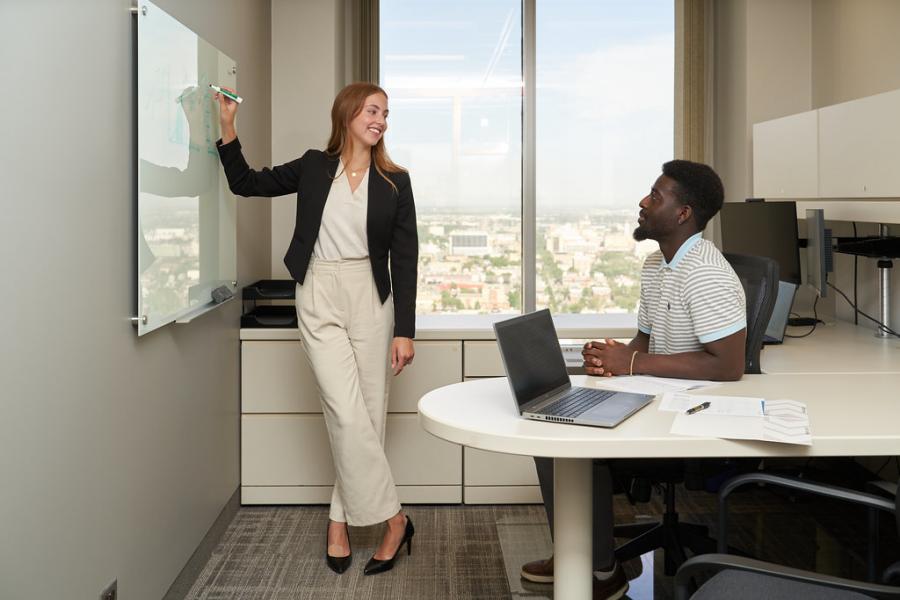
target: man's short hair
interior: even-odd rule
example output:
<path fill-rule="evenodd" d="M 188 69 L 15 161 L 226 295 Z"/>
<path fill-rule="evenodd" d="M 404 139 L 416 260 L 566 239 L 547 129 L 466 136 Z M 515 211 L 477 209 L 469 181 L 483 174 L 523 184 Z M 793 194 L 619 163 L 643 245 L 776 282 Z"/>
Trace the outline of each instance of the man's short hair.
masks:
<path fill-rule="evenodd" d="M 724 199 L 724 189 L 721 180 L 712 168 L 705 164 L 684 160 L 673 160 L 663 164 L 663 174 L 678 183 L 678 193 L 677 197 L 680 202 L 691 207 L 698 229 L 702 231 L 710 219 L 721 209 Z"/>

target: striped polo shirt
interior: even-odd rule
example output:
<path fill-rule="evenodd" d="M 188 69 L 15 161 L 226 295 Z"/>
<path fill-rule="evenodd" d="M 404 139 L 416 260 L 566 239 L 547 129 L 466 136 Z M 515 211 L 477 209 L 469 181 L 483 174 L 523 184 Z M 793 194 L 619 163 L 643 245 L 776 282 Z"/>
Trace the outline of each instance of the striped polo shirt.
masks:
<path fill-rule="evenodd" d="M 649 353 L 670 354 L 702 350 L 704 344 L 726 337 L 746 327 L 746 303 L 743 288 L 735 272 L 716 247 L 698 233 L 685 240 L 668 264 L 659 250 L 648 256 L 642 268 L 638 329 L 650 336 Z"/>

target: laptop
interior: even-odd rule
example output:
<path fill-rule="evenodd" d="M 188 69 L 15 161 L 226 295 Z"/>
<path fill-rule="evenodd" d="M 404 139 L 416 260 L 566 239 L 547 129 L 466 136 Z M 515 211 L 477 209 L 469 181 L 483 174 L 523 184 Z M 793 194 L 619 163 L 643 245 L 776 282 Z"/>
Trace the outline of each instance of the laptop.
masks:
<path fill-rule="evenodd" d="M 494 328 L 505 370 L 521 416 L 529 419 L 613 428 L 653 400 L 653 395 L 648 395 L 572 386 L 568 375 L 556 332 L 549 310 L 546 309 L 495 323 Z"/>
<path fill-rule="evenodd" d="M 790 311 L 798 285 L 784 281 L 779 281 L 776 299 L 771 316 L 763 337 L 763 344 L 782 344 L 788 322 Z"/>

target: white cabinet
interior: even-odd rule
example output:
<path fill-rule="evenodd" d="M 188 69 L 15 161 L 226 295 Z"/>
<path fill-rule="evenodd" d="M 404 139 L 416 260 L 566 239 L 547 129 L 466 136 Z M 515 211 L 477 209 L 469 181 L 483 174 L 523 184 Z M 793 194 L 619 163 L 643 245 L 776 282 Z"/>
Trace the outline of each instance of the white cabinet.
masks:
<path fill-rule="evenodd" d="M 333 464 L 315 378 L 308 364 L 300 340 L 243 340 L 241 355 L 242 368 L 241 495 L 243 504 L 329 503 L 334 477 Z M 402 503 L 442 503 L 462 501 L 462 448 L 432 436 L 419 427 L 416 414 L 418 399 L 432 389 L 462 381 L 462 341 L 424 341 L 416 344 L 416 355 L 413 363 L 391 382 L 385 447 Z"/>
<path fill-rule="evenodd" d="M 412 364 L 408 366 L 396 377 L 392 378 L 390 385 L 390 393 L 389 412 L 399 412 L 416 413 L 418 401 L 425 393 L 443 386 L 462 381 L 462 341 L 422 341 L 415 344 L 416 353 Z"/>
<path fill-rule="evenodd" d="M 465 473 L 465 485 L 477 485 L 481 486 L 504 485 L 516 486 L 527 485 L 539 485 L 534 461 L 532 457 L 492 452 L 466 447 L 464 457 L 466 466 Z"/>
<path fill-rule="evenodd" d="M 318 502 L 328 502 L 335 477 L 328 438 L 323 416 L 310 414 L 244 414 L 241 421 L 242 452 L 241 456 L 242 500 L 244 504 L 286 502 L 281 498 L 292 495 L 289 490 L 267 490 L 247 488 L 319 488 L 315 490 L 294 490 L 293 495 L 321 498 Z M 436 438 L 419 427 L 415 414 L 388 414 L 386 426 L 386 452 L 397 487 L 412 487 L 418 502 L 461 502 L 462 450 L 460 446 Z"/>
<path fill-rule="evenodd" d="M 243 341 L 241 347 L 241 395 L 242 413 L 321 413 L 321 406 L 314 376 L 299 341 Z"/>
<path fill-rule="evenodd" d="M 760 123 L 753 125 L 753 164 L 754 196 L 766 198 L 789 198 L 805 200 L 797 209 L 825 208 L 827 220 L 857 220 L 891 223 L 897 221 L 898 201 L 883 201 L 900 197 L 900 90 L 888 92 Z"/>
<path fill-rule="evenodd" d="M 900 89 L 819 109 L 819 179 L 820 197 L 831 198 L 879 198 L 900 196 Z"/>
<path fill-rule="evenodd" d="M 756 198 L 814 198 L 819 196 L 818 181 L 818 111 L 810 111 L 753 125 L 753 193 Z"/>
<path fill-rule="evenodd" d="M 496 341 L 465 341 L 464 346 L 464 377 L 497 377 L 506 376 Z"/>
<path fill-rule="evenodd" d="M 487 452 L 448 443 L 425 432 L 418 423 L 417 402 L 428 391 L 474 377 L 499 377 L 505 374 L 496 341 L 490 340 L 417 340 L 415 360 L 397 378 L 391 378 L 385 449 L 402 503 L 539 503 L 541 499 L 533 458 Z M 315 379 L 298 339 L 261 339 L 257 329 L 252 338 L 242 340 L 241 497 L 242 504 L 328 504 L 335 475 Z"/>
<path fill-rule="evenodd" d="M 241 419 L 241 472 L 242 486 L 331 486 L 334 481 L 334 471 L 330 453 L 329 440 L 322 415 L 302 414 L 244 414 Z"/>

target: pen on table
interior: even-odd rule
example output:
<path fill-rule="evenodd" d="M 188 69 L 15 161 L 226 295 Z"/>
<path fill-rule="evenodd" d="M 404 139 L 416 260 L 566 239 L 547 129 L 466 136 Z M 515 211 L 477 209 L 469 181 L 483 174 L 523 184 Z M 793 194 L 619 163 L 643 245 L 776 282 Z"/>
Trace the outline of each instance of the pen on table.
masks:
<path fill-rule="evenodd" d="M 707 401 L 700 404 L 690 408 L 686 410 L 685 414 L 690 415 L 696 413 L 705 409 L 709 408 L 711 402 Z"/>
<path fill-rule="evenodd" d="M 209 87 L 216 92 L 221 94 L 234 101 L 240 104 L 244 100 L 235 93 L 229 90 L 225 89 L 213 84 L 209 84 Z"/>

